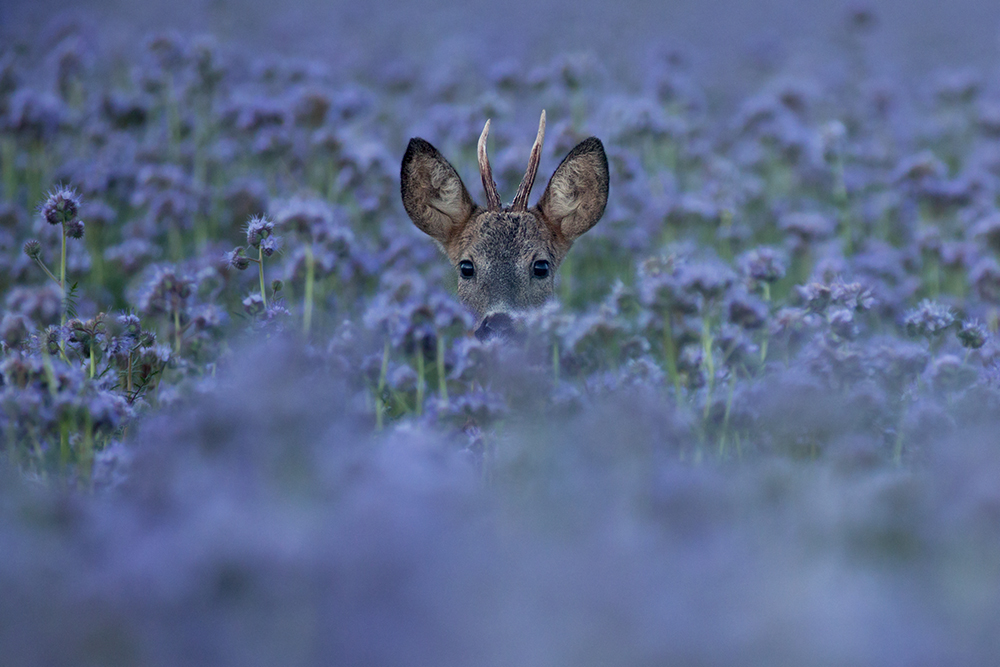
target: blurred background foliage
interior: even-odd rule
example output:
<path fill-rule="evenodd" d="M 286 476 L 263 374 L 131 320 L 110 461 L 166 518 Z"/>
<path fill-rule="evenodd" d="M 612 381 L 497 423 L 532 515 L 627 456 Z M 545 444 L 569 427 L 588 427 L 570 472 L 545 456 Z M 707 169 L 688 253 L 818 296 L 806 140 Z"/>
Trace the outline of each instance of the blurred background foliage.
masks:
<path fill-rule="evenodd" d="M 216 2 L 7 2 L 0 5 L 0 540 L 0 662 L 23 665 L 138 664 L 551 664 L 993 665 L 1000 650 L 1000 462 L 995 435 L 1000 406 L 1000 135 L 999 6 L 983 2 L 532 4 L 239 4 Z M 605 141 L 612 170 L 609 210 L 562 266 L 558 302 L 519 317 L 528 335 L 521 346 L 476 341 L 470 316 L 454 299 L 454 269 L 408 220 L 399 201 L 399 161 L 410 136 L 427 137 L 455 164 L 476 199 L 475 143 L 486 117 L 493 117 L 493 168 L 503 194 L 519 181 L 541 107 L 550 121 L 541 170 L 545 179 L 575 142 L 593 133 Z"/>

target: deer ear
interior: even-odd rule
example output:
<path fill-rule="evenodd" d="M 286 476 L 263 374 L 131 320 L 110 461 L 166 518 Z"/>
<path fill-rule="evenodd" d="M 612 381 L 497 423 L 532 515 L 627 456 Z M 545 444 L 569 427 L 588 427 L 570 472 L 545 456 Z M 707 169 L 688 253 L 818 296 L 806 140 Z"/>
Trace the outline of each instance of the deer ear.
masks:
<path fill-rule="evenodd" d="M 607 202 L 609 189 L 609 172 L 607 158 L 601 141 L 595 137 L 590 137 L 579 144 L 569 153 L 556 170 L 538 203 L 537 207 L 548 222 L 556 228 L 567 241 L 571 242 L 594 226 L 602 216 Z"/>
<path fill-rule="evenodd" d="M 412 138 L 409 143 L 401 165 L 401 193 L 404 206 L 410 218 L 417 227 L 443 245 L 468 221 L 476 207 L 455 169 L 431 144 L 421 138 Z"/>

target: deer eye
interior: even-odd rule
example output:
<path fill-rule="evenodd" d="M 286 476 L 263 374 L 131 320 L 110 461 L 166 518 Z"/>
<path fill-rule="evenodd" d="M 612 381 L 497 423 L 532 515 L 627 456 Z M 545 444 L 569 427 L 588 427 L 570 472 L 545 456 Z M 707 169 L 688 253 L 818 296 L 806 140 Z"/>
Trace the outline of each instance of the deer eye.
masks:
<path fill-rule="evenodd" d="M 533 275 L 538 278 L 545 278 L 549 276 L 550 266 L 548 260 L 539 260 L 533 263 Z"/>
<path fill-rule="evenodd" d="M 473 277 L 475 273 L 474 264 L 469 260 L 462 260 L 459 264 L 459 268 L 461 276 L 466 279 L 469 279 Z"/>

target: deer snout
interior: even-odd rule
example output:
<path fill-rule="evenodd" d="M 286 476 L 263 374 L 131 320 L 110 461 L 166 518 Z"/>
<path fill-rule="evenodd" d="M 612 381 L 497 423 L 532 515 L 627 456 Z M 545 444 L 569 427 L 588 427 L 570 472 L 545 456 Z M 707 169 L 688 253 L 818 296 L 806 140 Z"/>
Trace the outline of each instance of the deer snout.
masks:
<path fill-rule="evenodd" d="M 478 340 L 483 341 L 498 337 L 506 339 L 512 338 L 515 332 L 514 320 L 507 313 L 493 313 L 486 316 L 476 330 L 475 335 Z"/>

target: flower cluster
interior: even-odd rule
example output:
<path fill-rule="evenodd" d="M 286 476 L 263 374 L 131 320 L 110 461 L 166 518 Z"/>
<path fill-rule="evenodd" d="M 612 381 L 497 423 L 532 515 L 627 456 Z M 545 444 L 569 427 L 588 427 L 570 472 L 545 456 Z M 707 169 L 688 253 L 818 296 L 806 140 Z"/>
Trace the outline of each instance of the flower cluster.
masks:
<path fill-rule="evenodd" d="M 418 67 L 391 54 L 342 53 L 330 62 L 273 55 L 171 31 L 131 41 L 124 59 L 111 52 L 84 17 L 60 18 L 29 40 L 0 41 L 0 249 L 0 393 L 0 544 L 13 546 L 0 562 L 0 587 L 18 605 L 0 608 L 0 652 L 10 664 L 185 663 L 195 654 L 219 663 L 468 664 L 472 655 L 494 664 L 731 664 L 752 661 L 768 664 L 988 664 L 996 653 L 999 460 L 992 442 L 1000 412 L 1000 115 L 993 70 L 930 73 L 891 87 L 876 75 L 868 41 L 880 28 L 873 9 L 851 10 L 828 72 L 758 60 L 745 92 L 716 90 L 676 48 L 640 54 L 624 44 L 634 82 L 591 54 L 553 53 L 531 66 L 493 56 L 487 41 L 479 58 L 437 57 Z M 473 315 L 456 300 L 454 267 L 408 219 L 399 200 L 399 165 L 409 136 L 423 136 L 442 148 L 477 201 L 476 142 L 488 117 L 498 190 L 511 193 L 520 180 L 539 107 L 549 118 L 542 171 L 592 133 L 604 140 L 612 177 L 605 217 L 571 251 L 556 276 L 556 300 L 511 316 L 510 340 L 477 340 Z"/>

